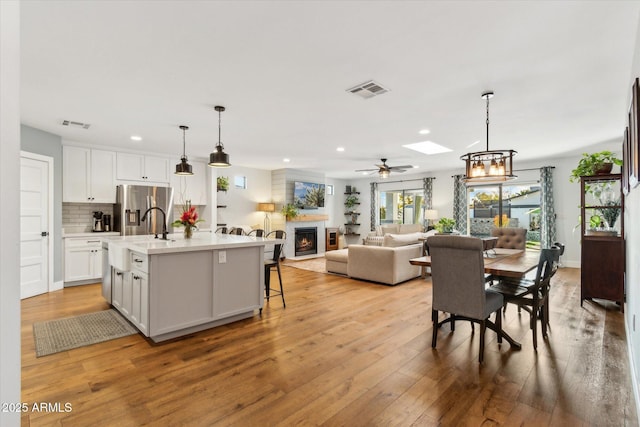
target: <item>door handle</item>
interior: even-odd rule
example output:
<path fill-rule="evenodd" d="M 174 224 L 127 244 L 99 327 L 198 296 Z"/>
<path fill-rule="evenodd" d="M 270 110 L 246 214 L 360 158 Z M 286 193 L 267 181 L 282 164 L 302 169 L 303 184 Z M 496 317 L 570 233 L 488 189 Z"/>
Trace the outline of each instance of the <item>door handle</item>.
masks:
<path fill-rule="evenodd" d="M 48 235 L 50 234 L 46 231 L 42 231 L 44 232 L 41 232 L 41 236 L 44 237 L 50 236 Z"/>

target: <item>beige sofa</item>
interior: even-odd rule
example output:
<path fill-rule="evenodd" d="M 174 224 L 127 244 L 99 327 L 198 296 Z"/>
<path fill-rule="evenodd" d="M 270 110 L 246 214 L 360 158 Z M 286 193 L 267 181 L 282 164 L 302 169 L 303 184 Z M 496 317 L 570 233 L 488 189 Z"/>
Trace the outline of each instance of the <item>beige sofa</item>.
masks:
<path fill-rule="evenodd" d="M 386 234 L 404 234 L 419 233 L 423 232 L 423 227 L 419 224 L 386 224 L 386 225 L 375 226 L 375 231 L 370 232 L 363 240 L 363 245 L 383 246 L 383 239 Z"/>
<path fill-rule="evenodd" d="M 366 280 L 390 285 L 394 285 L 421 276 L 421 267 L 413 266 L 409 263 L 410 259 L 422 256 L 423 243 L 417 239 L 424 235 L 420 233 L 408 233 L 403 235 L 397 234 L 388 234 L 383 237 L 383 246 L 357 245 L 349 245 L 348 249 L 337 251 L 330 251 L 325 254 L 327 271 L 347 275 L 352 278 Z"/>

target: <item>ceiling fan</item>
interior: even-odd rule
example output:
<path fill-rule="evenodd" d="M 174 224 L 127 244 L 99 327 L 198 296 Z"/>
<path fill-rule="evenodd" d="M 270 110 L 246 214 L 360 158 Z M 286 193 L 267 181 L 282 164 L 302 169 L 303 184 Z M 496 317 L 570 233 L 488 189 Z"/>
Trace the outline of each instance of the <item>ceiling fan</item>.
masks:
<path fill-rule="evenodd" d="M 412 165 L 394 166 L 390 166 L 386 164 L 387 158 L 381 158 L 382 164 L 378 164 L 374 165 L 379 169 L 366 169 L 356 170 L 356 172 L 370 172 L 372 173 L 377 171 L 381 178 L 387 178 L 391 171 L 403 173 L 408 169 L 414 168 Z"/>

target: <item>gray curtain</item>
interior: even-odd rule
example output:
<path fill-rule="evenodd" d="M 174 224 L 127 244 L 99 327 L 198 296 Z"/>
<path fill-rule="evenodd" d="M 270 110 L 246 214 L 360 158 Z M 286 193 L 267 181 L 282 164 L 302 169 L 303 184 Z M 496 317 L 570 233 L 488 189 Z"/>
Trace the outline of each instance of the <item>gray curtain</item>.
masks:
<path fill-rule="evenodd" d="M 373 231 L 375 230 L 375 227 L 378 223 L 378 215 L 379 209 L 377 208 L 378 204 L 378 183 L 373 181 L 370 185 L 370 195 L 371 199 L 370 208 L 370 230 Z"/>
<path fill-rule="evenodd" d="M 424 199 L 425 203 L 424 205 L 426 210 L 432 209 L 433 183 L 434 177 L 423 178 L 423 187 Z M 423 223 L 424 230 L 427 230 L 428 226 L 428 220 L 424 218 Z"/>
<path fill-rule="evenodd" d="M 467 189 L 464 181 L 463 180 L 464 175 L 453 175 L 454 181 L 453 215 L 453 218 L 456 224 L 455 229 L 464 235 L 468 234 L 467 225 Z"/>
<path fill-rule="evenodd" d="M 556 242 L 556 216 L 554 206 L 553 183 L 553 167 L 548 166 L 540 168 L 541 199 L 540 203 L 541 209 L 541 248 L 550 248 L 552 244 Z"/>

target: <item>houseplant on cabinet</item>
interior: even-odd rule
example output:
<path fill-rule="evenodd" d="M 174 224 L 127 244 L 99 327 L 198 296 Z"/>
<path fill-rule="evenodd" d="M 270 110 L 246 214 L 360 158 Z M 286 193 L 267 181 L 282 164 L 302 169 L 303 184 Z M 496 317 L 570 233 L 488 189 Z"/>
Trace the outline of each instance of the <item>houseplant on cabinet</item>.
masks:
<path fill-rule="evenodd" d="M 613 165 L 621 166 L 623 161 L 619 159 L 610 151 L 605 150 L 599 152 L 588 154 L 590 153 L 583 153 L 583 156 L 580 160 L 576 168 L 571 171 L 570 182 L 575 182 L 579 180 L 581 176 L 589 176 L 610 173 Z"/>

